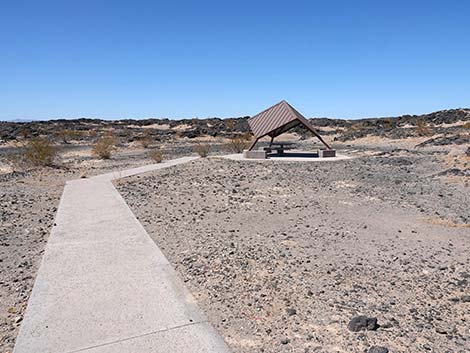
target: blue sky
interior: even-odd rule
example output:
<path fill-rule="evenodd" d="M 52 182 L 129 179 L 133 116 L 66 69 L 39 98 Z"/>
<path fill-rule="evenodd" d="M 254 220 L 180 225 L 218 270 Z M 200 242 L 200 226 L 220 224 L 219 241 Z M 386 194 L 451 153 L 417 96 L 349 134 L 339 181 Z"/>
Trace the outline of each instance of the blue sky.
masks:
<path fill-rule="evenodd" d="M 177 1 L 110 1 L 94 0 L 26 1 L 2 1 L 0 11 L 0 119 L 98 117 L 106 118 L 181 117 L 226 117 L 251 115 L 284 98 L 307 116 L 352 118 L 429 112 L 442 109 L 470 106 L 470 1 L 377 1 L 346 0 L 300 1 Z"/>

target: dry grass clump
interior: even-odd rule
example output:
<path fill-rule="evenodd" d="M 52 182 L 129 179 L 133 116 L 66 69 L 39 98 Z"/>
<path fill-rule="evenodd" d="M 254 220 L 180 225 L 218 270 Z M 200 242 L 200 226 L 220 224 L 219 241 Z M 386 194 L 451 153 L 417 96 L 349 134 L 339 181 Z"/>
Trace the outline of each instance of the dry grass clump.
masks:
<path fill-rule="evenodd" d="M 57 134 L 57 136 L 61 139 L 62 143 L 67 144 L 69 143 L 70 139 L 72 139 L 80 135 L 78 131 L 76 131 L 68 129 L 62 129 L 64 130 L 60 130 Z"/>
<path fill-rule="evenodd" d="M 207 157 L 210 151 L 210 145 L 208 144 L 197 144 L 194 148 L 194 152 L 195 152 L 201 157 Z"/>
<path fill-rule="evenodd" d="M 148 158 L 152 159 L 153 161 L 157 163 L 161 163 L 163 160 L 163 154 L 161 150 L 159 149 L 155 149 L 150 151 L 147 153 Z"/>
<path fill-rule="evenodd" d="M 57 148 L 53 145 L 51 141 L 45 138 L 33 138 L 26 143 L 24 151 L 24 158 L 29 162 L 35 165 L 40 166 L 51 166 L 56 158 L 58 153 Z"/>
<path fill-rule="evenodd" d="M 470 130 L 470 122 L 467 122 L 463 124 L 463 128 L 468 129 Z"/>
<path fill-rule="evenodd" d="M 453 220 L 451 219 L 447 219 L 428 217 L 424 217 L 423 220 L 428 223 L 439 225 L 456 228 L 470 228 L 470 224 L 466 223 L 457 223 Z"/>
<path fill-rule="evenodd" d="M 153 143 L 153 139 L 150 133 L 151 132 L 146 131 L 143 136 L 140 137 L 139 140 L 140 143 L 143 148 L 145 149 L 149 148 L 152 143 Z"/>
<path fill-rule="evenodd" d="M 419 136 L 427 136 L 432 135 L 432 130 L 424 120 L 418 120 L 416 124 L 416 131 Z"/>
<path fill-rule="evenodd" d="M 228 149 L 233 152 L 236 153 L 242 153 L 243 151 L 244 150 L 248 148 L 250 143 L 251 138 L 251 134 L 247 133 L 240 136 L 237 136 L 231 139 L 228 143 Z"/>
<path fill-rule="evenodd" d="M 92 146 L 92 154 L 102 159 L 110 159 L 111 155 L 115 148 L 116 142 L 115 138 L 111 136 L 103 136 L 96 140 L 96 141 Z"/>

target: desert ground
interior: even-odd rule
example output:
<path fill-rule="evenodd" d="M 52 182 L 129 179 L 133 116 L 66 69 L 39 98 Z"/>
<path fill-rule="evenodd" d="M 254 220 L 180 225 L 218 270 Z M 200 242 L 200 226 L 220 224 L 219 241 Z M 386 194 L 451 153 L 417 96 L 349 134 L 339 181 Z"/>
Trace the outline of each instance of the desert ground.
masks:
<path fill-rule="evenodd" d="M 433 156 L 380 152 L 373 156 L 364 156 L 359 152 L 351 160 L 331 162 L 240 162 L 215 158 L 201 160 L 167 171 L 134 177 L 119 184 L 119 189 L 139 219 L 182 276 L 210 319 L 235 352 L 364 352 L 372 346 L 387 347 L 392 352 L 468 352 L 470 335 L 468 281 L 470 274 L 469 210 L 470 196 L 467 185 L 444 183 L 439 176 L 440 169 Z M 377 318 L 379 328 L 357 333 L 348 330 L 348 322 L 358 314 Z"/>
<path fill-rule="evenodd" d="M 247 132 L 245 119 L 198 121 L 102 122 L 0 123 L 0 352 L 11 352 L 45 247 L 65 181 L 77 178 L 154 163 L 147 152 L 157 146 L 166 159 L 192 154 L 199 144 L 212 145 L 209 157 L 166 170 L 120 180 L 116 186 L 142 224 L 176 269 L 213 325 L 221 334 L 234 352 L 368 352 L 468 352 L 470 342 L 470 140 L 470 110 L 436 112 L 430 115 L 366 120 L 357 122 L 319 119 L 315 124 L 327 140 L 341 153 L 352 158 L 343 161 L 289 162 L 227 160 L 221 156 L 230 152 L 230 138 Z M 22 160 L 22 148 L 30 138 L 39 136 L 53 137 L 60 150 L 53 166 L 30 166 Z M 90 154 L 91 142 L 104 131 L 114 133 L 118 141 L 110 159 L 101 159 Z M 283 137 L 296 142 L 298 149 L 311 150 L 315 140 L 299 131 Z M 151 139 L 152 146 L 145 148 L 138 143 L 142 136 Z M 65 140 L 57 132 L 76 131 Z"/>

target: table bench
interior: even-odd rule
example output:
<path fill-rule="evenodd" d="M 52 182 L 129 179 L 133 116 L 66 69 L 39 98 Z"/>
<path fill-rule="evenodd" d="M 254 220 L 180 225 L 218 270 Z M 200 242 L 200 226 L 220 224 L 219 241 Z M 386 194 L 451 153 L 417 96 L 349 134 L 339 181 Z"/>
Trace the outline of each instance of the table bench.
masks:
<path fill-rule="evenodd" d="M 270 147 L 265 147 L 262 149 L 268 153 L 271 153 L 272 151 L 276 151 L 277 154 L 283 154 L 285 150 L 293 149 L 294 147 L 294 143 L 288 142 L 284 142 L 280 143 L 274 143 L 269 146 Z"/>

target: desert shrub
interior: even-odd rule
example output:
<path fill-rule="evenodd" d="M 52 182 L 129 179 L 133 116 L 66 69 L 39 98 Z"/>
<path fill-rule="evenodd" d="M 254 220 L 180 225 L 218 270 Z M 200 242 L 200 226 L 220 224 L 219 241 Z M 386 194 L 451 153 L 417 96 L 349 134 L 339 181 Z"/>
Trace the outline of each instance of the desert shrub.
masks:
<path fill-rule="evenodd" d="M 157 163 L 161 163 L 163 160 L 163 155 L 162 151 L 158 149 L 156 149 L 149 151 L 147 154 L 148 157 Z"/>
<path fill-rule="evenodd" d="M 96 141 L 92 146 L 92 154 L 102 159 L 108 159 L 112 156 L 111 155 L 115 148 L 116 141 L 115 141 L 114 137 L 110 136 L 103 136 L 96 140 Z"/>
<path fill-rule="evenodd" d="M 151 135 L 150 132 L 146 131 L 139 139 L 139 141 L 142 147 L 146 149 L 152 144 L 153 140 Z"/>
<path fill-rule="evenodd" d="M 387 130 L 388 130 L 392 129 L 393 125 L 391 120 L 389 119 L 384 119 L 383 122 L 383 128 Z"/>
<path fill-rule="evenodd" d="M 237 136 L 231 139 L 228 143 L 228 149 L 236 153 L 242 153 L 243 151 L 244 150 L 248 148 L 250 143 L 251 138 L 251 134 L 247 133 L 249 134 L 244 134 L 240 136 Z"/>
<path fill-rule="evenodd" d="M 350 125 L 350 129 L 353 131 L 356 131 L 361 130 L 365 128 L 366 128 L 366 124 L 363 123 L 365 122 L 358 121 L 360 122 L 355 122 Z"/>
<path fill-rule="evenodd" d="M 232 119 L 228 120 L 226 120 L 225 123 L 227 130 L 232 131 L 235 129 L 236 125 L 234 120 Z"/>
<path fill-rule="evenodd" d="M 198 144 L 194 147 L 194 151 L 200 156 L 203 157 L 207 157 L 210 151 L 210 145 L 206 144 Z"/>
<path fill-rule="evenodd" d="M 467 122 L 463 124 L 463 128 L 468 129 L 470 130 L 470 122 Z"/>
<path fill-rule="evenodd" d="M 29 138 L 31 134 L 29 130 L 27 128 L 23 128 L 19 131 L 18 135 L 24 139 L 25 139 Z"/>
<path fill-rule="evenodd" d="M 57 150 L 50 140 L 43 138 L 33 138 L 26 143 L 24 151 L 24 156 L 26 161 L 30 162 L 35 165 L 40 166 L 51 166 L 57 156 Z"/>
<path fill-rule="evenodd" d="M 78 132 L 68 129 L 62 129 L 64 130 L 60 130 L 57 134 L 64 144 L 68 144 L 70 139 L 75 138 L 73 137 L 78 136 Z"/>
<path fill-rule="evenodd" d="M 431 134 L 432 134 L 432 130 L 424 120 L 418 120 L 416 124 L 416 131 L 419 136 L 427 136 Z"/>
<path fill-rule="evenodd" d="M 89 137 L 94 138 L 98 137 L 97 136 L 97 131 L 95 130 L 89 130 L 88 133 Z"/>

